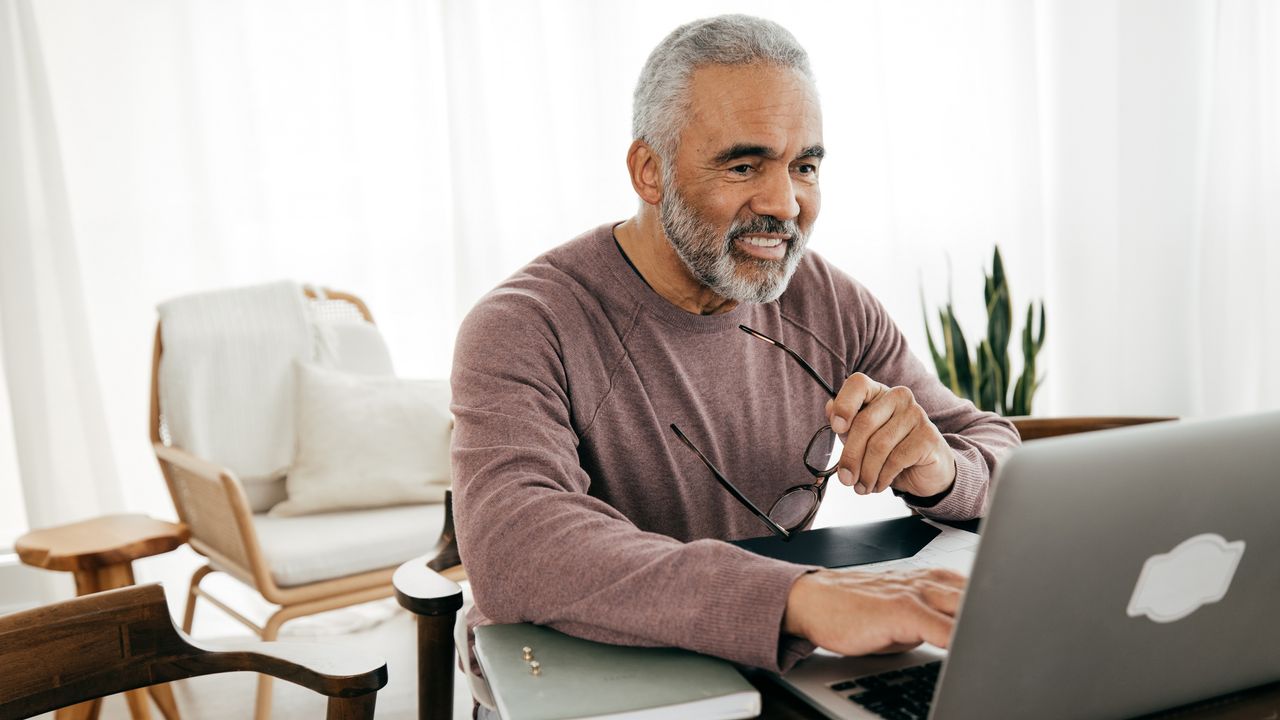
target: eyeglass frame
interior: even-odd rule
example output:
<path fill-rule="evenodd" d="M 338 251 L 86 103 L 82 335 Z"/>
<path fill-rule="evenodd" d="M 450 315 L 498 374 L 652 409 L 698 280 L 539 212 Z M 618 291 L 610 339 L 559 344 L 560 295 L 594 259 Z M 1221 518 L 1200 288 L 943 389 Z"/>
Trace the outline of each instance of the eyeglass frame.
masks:
<path fill-rule="evenodd" d="M 783 492 L 771 507 L 771 512 L 784 498 L 796 492 L 813 492 L 818 498 L 802 519 L 788 528 L 784 528 L 743 494 L 680 429 L 674 422 L 669 425 L 680 440 L 695 453 L 712 473 L 716 480 L 737 500 L 745 506 L 773 532 L 784 540 L 790 540 L 792 534 L 811 521 L 818 509 L 825 493 L 826 481 L 838 471 L 838 462 L 825 469 L 816 468 L 809 464 L 808 456 L 814 442 L 821 436 L 832 429 L 828 423 L 816 431 L 806 447 L 803 457 L 804 466 L 815 478 L 814 482 L 792 486 Z M 756 338 L 772 344 L 788 354 L 834 399 L 837 395 L 835 390 L 803 357 L 779 341 L 744 325 L 739 324 L 739 329 Z"/>

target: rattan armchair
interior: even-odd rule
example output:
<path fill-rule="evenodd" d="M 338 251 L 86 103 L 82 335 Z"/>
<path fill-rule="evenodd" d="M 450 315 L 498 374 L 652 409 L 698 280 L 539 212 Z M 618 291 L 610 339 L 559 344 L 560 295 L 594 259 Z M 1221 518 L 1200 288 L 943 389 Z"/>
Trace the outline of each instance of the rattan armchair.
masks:
<path fill-rule="evenodd" d="M 391 559 L 382 567 L 301 584 L 282 583 L 274 571 L 257 523 L 278 521 L 254 514 L 243 486 L 231 470 L 169 444 L 160 402 L 160 366 L 164 352 L 161 328 L 157 326 L 153 358 L 150 413 L 150 438 L 179 518 L 190 530 L 190 546 L 209 561 L 192 576 L 181 629 L 191 632 L 197 600 L 202 599 L 224 611 L 266 640 L 276 640 L 284 623 L 295 618 L 393 596 L 392 578 L 400 564 L 421 553 L 435 539 L 427 534 L 445 529 L 430 557 L 441 556 L 432 566 L 459 580 L 462 576 L 455 549 L 451 548 L 452 532 L 443 506 L 434 506 L 434 530 L 424 523 L 422 548 Z M 200 586 L 202 581 L 214 571 L 224 572 L 256 590 L 264 599 L 280 607 L 261 626 Z M 323 312 L 374 323 L 366 305 L 356 296 L 331 290 L 318 295 L 308 290 L 309 302 L 323 304 Z M 272 681 L 268 674 L 260 678 L 254 717 L 264 720 L 270 716 Z M 452 681 L 452 666 L 446 662 L 443 668 L 421 667 L 422 674 L 444 674 Z M 456 586 L 444 590 L 447 597 Z M 361 511 L 367 515 L 380 511 Z"/>

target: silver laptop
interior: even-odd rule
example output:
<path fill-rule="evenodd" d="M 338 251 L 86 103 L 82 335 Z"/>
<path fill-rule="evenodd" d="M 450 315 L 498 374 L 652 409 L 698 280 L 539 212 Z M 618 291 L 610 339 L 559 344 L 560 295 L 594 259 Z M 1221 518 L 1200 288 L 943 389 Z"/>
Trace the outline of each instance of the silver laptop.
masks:
<path fill-rule="evenodd" d="M 942 564 L 962 570 L 973 559 L 970 580 L 948 654 L 928 646 L 892 657 L 844 658 L 819 652 L 780 678 L 809 703 L 833 718 L 929 717 L 941 720 L 968 718 L 1123 718 L 1141 715 L 1280 680 L 1280 416 L 1279 412 L 1242 417 L 1167 423 L 1037 441 L 1017 450 L 1002 467 L 980 541 L 959 531 L 948 532 L 907 564 Z"/>

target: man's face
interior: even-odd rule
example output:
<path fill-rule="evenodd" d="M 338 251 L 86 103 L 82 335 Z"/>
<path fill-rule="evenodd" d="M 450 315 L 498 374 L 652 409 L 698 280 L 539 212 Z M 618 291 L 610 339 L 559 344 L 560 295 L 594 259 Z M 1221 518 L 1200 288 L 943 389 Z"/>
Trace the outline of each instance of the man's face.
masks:
<path fill-rule="evenodd" d="M 765 65 L 734 66 L 710 65 L 695 70 L 691 85 L 692 102 L 672 168 L 665 170 L 660 210 L 663 229 L 694 278 L 720 296 L 740 302 L 768 302 L 777 298 L 785 289 L 799 261 L 820 206 L 818 170 L 822 154 L 820 110 L 813 85 L 797 71 Z"/>

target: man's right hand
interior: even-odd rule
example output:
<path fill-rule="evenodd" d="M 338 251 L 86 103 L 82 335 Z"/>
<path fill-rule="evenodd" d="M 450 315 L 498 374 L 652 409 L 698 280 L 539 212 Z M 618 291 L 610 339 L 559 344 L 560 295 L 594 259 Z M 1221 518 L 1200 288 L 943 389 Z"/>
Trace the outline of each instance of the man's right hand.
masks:
<path fill-rule="evenodd" d="M 815 645 L 843 655 L 862 655 L 905 651 L 926 642 L 939 647 L 947 647 L 966 580 L 964 576 L 949 570 L 940 569 L 871 572 L 852 570 L 823 570 L 801 576 L 791 588 L 783 621 L 783 632 L 807 639 Z"/>

